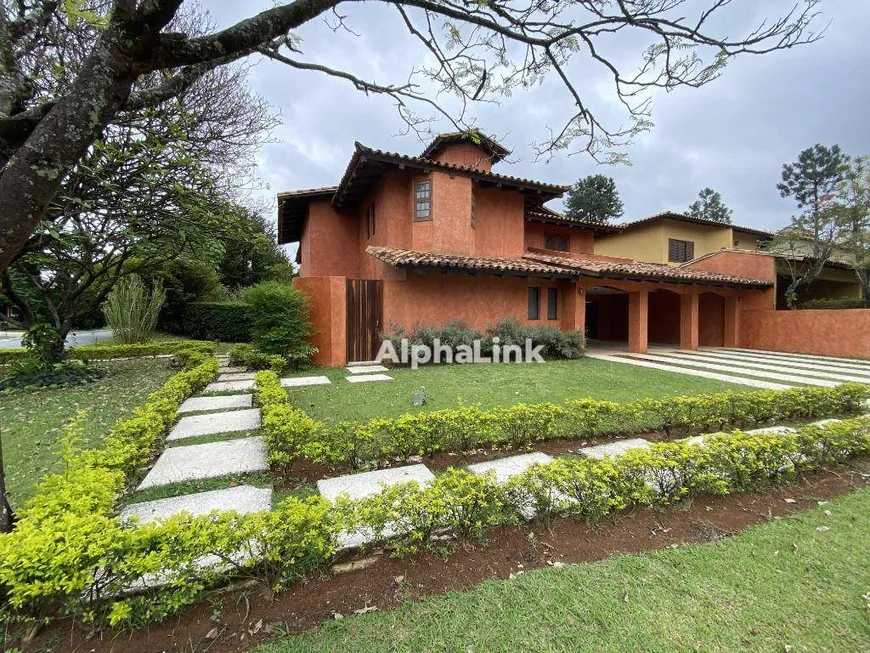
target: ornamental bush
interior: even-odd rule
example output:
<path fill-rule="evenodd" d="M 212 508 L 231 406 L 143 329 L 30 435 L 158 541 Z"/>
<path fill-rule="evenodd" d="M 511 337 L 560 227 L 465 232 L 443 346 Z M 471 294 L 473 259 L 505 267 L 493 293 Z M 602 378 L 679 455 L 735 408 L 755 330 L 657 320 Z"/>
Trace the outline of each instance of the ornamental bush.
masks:
<path fill-rule="evenodd" d="M 808 300 L 802 303 L 799 308 L 802 309 L 826 309 L 831 310 L 854 309 L 868 308 L 863 299 L 854 297 L 843 297 L 839 298 L 829 298 Z"/>
<path fill-rule="evenodd" d="M 281 355 L 293 367 L 304 366 L 316 350 L 308 343 L 311 329 L 306 299 L 303 293 L 289 284 L 276 281 L 268 281 L 254 285 L 245 292 L 245 299 L 250 306 L 251 329 L 254 343 L 259 350 L 267 354 Z"/>
<path fill-rule="evenodd" d="M 270 369 L 280 374 L 288 367 L 288 362 L 283 356 L 275 354 L 268 354 L 255 349 L 252 345 L 245 343 L 240 343 L 231 348 L 229 352 L 229 359 L 231 364 L 244 366 L 253 370 L 263 370 Z"/>
<path fill-rule="evenodd" d="M 185 305 L 183 323 L 183 332 L 193 338 L 211 340 L 218 340 L 224 342 L 247 342 L 251 340 L 251 320 L 250 307 L 247 303 L 236 301 L 226 301 L 224 302 L 192 302 Z"/>
<path fill-rule="evenodd" d="M 72 359 L 90 361 L 95 360 L 106 360 L 118 358 L 143 357 L 175 354 L 178 350 L 196 350 L 204 354 L 213 354 L 215 350 L 214 342 L 192 341 L 169 341 L 127 345 L 107 345 L 101 344 L 87 345 L 66 350 L 66 359 Z M 28 353 L 26 350 L 14 349 L 0 350 L 0 364 L 7 364 L 27 357 Z"/>

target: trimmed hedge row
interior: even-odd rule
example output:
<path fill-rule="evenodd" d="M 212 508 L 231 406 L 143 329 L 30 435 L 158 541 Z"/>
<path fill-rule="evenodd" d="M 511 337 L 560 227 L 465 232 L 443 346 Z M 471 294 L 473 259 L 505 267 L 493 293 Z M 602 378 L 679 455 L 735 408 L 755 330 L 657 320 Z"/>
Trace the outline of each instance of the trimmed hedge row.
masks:
<path fill-rule="evenodd" d="M 365 467 L 382 460 L 444 452 L 460 452 L 486 447 L 523 448 L 541 440 L 586 438 L 605 435 L 620 436 L 662 428 L 670 436 L 677 432 L 708 431 L 761 425 L 779 421 L 855 413 L 870 394 L 870 387 L 860 384 L 844 384 L 834 388 L 798 388 L 782 391 L 763 390 L 750 392 L 640 400 L 624 403 L 587 399 L 571 400 L 561 404 L 521 404 L 484 410 L 470 406 L 370 420 L 362 424 L 346 422 L 330 427 L 292 406 L 275 372 L 263 371 L 256 375 L 257 399 L 262 409 L 263 422 L 270 463 L 286 467 L 300 456 L 316 463 Z"/>
<path fill-rule="evenodd" d="M 194 338 L 212 340 L 219 340 L 225 342 L 247 342 L 251 340 L 252 321 L 250 313 L 250 306 L 243 302 L 234 301 L 230 302 L 198 302 L 188 303 L 184 308 L 183 330 L 186 335 Z"/>
<path fill-rule="evenodd" d="M 43 618 L 62 611 L 108 625 L 138 626 L 161 619 L 200 598 L 204 589 L 233 573 L 257 578 L 272 590 L 280 588 L 331 561 L 339 533 L 366 533 L 381 541 L 394 538 L 398 553 L 419 550 L 446 528 L 463 537 L 478 537 L 491 525 L 517 523 L 531 509 L 544 519 L 558 514 L 590 521 L 636 505 L 666 505 L 696 493 L 724 493 L 757 488 L 805 471 L 870 453 L 870 418 L 858 418 L 831 425 L 805 428 L 795 435 L 752 436 L 738 432 L 709 438 L 703 445 L 663 442 L 612 460 L 560 460 L 532 468 L 503 487 L 490 475 L 479 476 L 451 468 L 423 489 L 413 482 L 388 488 L 383 493 L 354 502 L 340 498 L 333 507 L 318 496 L 302 501 L 288 497 L 270 512 L 247 515 L 220 513 L 199 517 L 180 515 L 158 523 L 139 526 L 121 520 L 112 512 L 128 471 L 143 464 L 172 421 L 169 417 L 186 394 L 210 380 L 218 372 L 215 359 L 174 376 L 132 419 L 118 424 L 104 450 L 68 454 L 68 471 L 47 478 L 27 506 L 14 533 L 0 537 L 0 578 L 15 614 L 21 618 Z M 290 408 L 282 387 L 258 382 L 257 401 L 276 414 Z M 142 577 L 160 577 L 166 582 L 159 588 L 129 594 L 142 587 Z M 209 554 L 226 562 L 219 567 L 204 567 L 197 562 Z"/>
<path fill-rule="evenodd" d="M 120 345 L 114 345 L 92 344 L 68 349 L 66 353 L 68 359 L 85 360 L 106 360 L 116 358 L 141 357 L 176 354 L 180 350 L 196 350 L 204 354 L 213 354 L 215 350 L 214 342 L 192 341 L 169 341 L 138 344 Z M 29 351 L 25 349 L 11 349 L 7 350 L 0 350 L 0 365 L 22 359 L 29 355 Z"/>

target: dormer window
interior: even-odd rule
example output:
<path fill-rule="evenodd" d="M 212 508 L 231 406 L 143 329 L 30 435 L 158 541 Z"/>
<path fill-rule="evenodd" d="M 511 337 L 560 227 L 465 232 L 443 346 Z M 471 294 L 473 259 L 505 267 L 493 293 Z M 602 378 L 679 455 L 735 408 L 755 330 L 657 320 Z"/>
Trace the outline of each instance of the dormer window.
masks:
<path fill-rule="evenodd" d="M 550 234 L 545 234 L 545 249 L 554 251 L 569 252 L 570 250 L 570 237 L 566 235 Z"/>
<path fill-rule="evenodd" d="M 416 181 L 414 184 L 415 205 L 414 212 L 414 221 L 426 221 L 431 220 L 432 198 L 431 179 Z"/>

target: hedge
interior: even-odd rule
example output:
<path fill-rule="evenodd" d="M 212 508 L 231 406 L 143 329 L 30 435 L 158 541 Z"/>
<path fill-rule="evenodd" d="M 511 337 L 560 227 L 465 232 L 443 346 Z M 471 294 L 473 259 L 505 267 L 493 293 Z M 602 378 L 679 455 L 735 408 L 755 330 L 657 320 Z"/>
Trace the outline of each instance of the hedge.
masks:
<path fill-rule="evenodd" d="M 441 452 L 461 452 L 486 447 L 524 448 L 543 440 L 588 438 L 598 436 L 619 436 L 661 429 L 669 436 L 676 433 L 753 426 L 786 420 L 812 418 L 857 412 L 870 394 L 870 387 L 860 384 L 843 384 L 834 388 L 797 388 L 781 391 L 772 390 L 640 400 L 624 403 L 587 399 L 571 400 L 563 403 L 523 404 L 486 410 L 469 406 L 423 413 L 406 414 L 396 418 L 376 418 L 362 424 L 344 422 L 332 428 L 290 405 L 288 395 L 274 372 L 264 371 L 256 375 L 257 398 L 262 410 L 265 438 L 271 464 L 285 466 L 301 457 L 316 463 L 365 468 L 380 461 Z"/>
<path fill-rule="evenodd" d="M 184 333 L 193 338 L 231 342 L 247 342 L 251 340 L 251 331 L 252 325 L 249 304 L 242 302 L 235 301 L 231 302 L 196 302 L 187 304 L 184 311 L 183 328 Z"/>
<path fill-rule="evenodd" d="M 839 298 L 829 298 L 809 300 L 802 303 L 799 308 L 811 310 L 816 309 L 826 309 L 830 310 L 847 309 L 859 309 L 868 307 L 861 298 L 849 297 L 843 297 Z"/>
<path fill-rule="evenodd" d="M 93 344 L 66 349 L 66 355 L 68 359 L 84 360 L 105 360 L 117 358 L 145 357 L 163 355 L 173 355 L 182 350 L 196 350 L 202 353 L 214 353 L 215 347 L 213 342 L 193 341 L 169 341 L 138 344 L 116 345 Z M 9 349 L 0 351 L 0 364 L 8 363 L 28 356 L 29 351 L 25 349 Z"/>
<path fill-rule="evenodd" d="M 466 537 L 479 537 L 490 525 L 516 523 L 531 511 L 544 520 L 558 514 L 590 521 L 637 505 L 666 505 L 698 493 L 722 494 L 756 488 L 792 477 L 797 473 L 870 453 L 870 419 L 864 417 L 818 427 L 806 427 L 796 434 L 755 436 L 739 432 L 711 437 L 699 445 L 682 442 L 658 443 L 611 460 L 562 459 L 534 467 L 502 486 L 490 475 L 476 476 L 465 470 L 449 469 L 424 488 L 413 482 L 387 488 L 382 493 L 356 501 L 341 498 L 332 506 L 320 497 L 284 500 L 273 511 L 245 516 L 224 512 L 198 517 L 181 515 L 156 523 L 139 526 L 119 519 L 113 510 L 128 473 L 144 463 L 170 425 L 179 402 L 218 373 L 215 358 L 173 376 L 134 416 L 116 426 L 103 450 L 67 454 L 68 471 L 48 477 L 22 512 L 15 532 L 0 537 L 0 578 L 15 616 L 22 619 L 46 618 L 62 610 L 101 624 L 139 626 L 162 618 L 201 597 L 204 589 L 233 573 L 260 579 L 268 588 L 278 589 L 331 561 L 339 534 L 364 533 L 378 541 L 393 539 L 397 553 L 419 550 L 445 529 Z M 256 400 L 274 414 L 292 410 L 281 387 L 269 382 L 272 372 L 260 372 Z M 207 568 L 198 562 L 209 554 L 224 560 L 224 565 Z M 142 591 L 142 577 L 164 579 L 162 586 Z"/>

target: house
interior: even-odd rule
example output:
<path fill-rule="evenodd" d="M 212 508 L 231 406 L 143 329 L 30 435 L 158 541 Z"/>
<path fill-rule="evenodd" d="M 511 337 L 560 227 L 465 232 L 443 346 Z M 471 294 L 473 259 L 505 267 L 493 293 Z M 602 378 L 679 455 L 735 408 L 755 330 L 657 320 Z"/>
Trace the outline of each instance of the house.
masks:
<path fill-rule="evenodd" d="M 547 201 L 560 197 L 568 186 L 511 176 L 492 170 L 509 152 L 504 146 L 477 132 L 438 135 L 418 156 L 381 151 L 357 143 L 346 169 L 337 186 L 279 193 L 278 242 L 298 244 L 299 277 L 295 282 L 308 296 L 319 354 L 316 362 L 330 366 L 374 358 L 382 333 L 397 325 L 409 329 L 415 324 L 444 324 L 458 318 L 479 329 L 510 315 L 524 323 L 552 325 L 564 330 L 585 329 L 591 338 L 626 343 L 631 352 L 645 352 L 649 342 L 672 344 L 692 350 L 701 345 L 738 345 L 741 310 L 773 308 L 775 276 L 772 257 L 738 252 L 703 260 L 701 265 L 637 261 L 635 256 L 602 254 L 601 244 L 625 237 L 625 227 L 590 224 L 568 218 L 544 206 Z M 752 232 L 728 233 L 728 244 Z"/>

